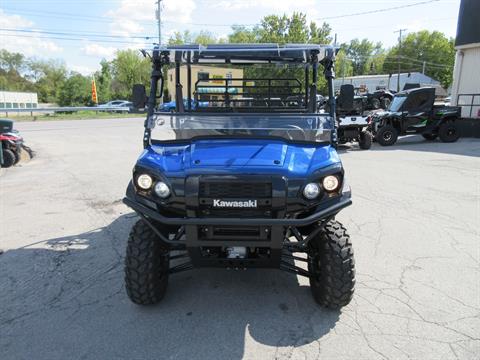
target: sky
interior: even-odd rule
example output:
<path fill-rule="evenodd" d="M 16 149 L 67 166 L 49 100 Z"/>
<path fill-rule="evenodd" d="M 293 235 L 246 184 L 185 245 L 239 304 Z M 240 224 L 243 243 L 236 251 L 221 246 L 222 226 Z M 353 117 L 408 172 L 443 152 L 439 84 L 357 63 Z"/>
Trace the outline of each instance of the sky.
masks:
<path fill-rule="evenodd" d="M 29 57 L 45 59 L 58 59 L 64 62 L 69 69 L 87 75 L 98 69 L 102 58 L 111 60 L 117 50 L 129 48 L 135 49 L 148 48 L 158 41 L 158 28 L 155 12 L 158 0 L 0 0 L 0 47 L 12 52 L 19 52 Z M 455 37 L 460 0 L 268 0 L 162 0 L 162 41 L 166 42 L 174 32 L 189 30 L 194 33 L 205 29 L 218 37 L 226 37 L 231 31 L 231 25 L 238 24 L 254 27 L 266 14 L 289 15 L 296 11 L 305 13 L 309 21 L 328 22 L 336 35 L 339 43 L 347 42 L 355 38 L 367 38 L 372 41 L 381 42 L 386 48 L 395 45 L 398 40 L 397 29 L 407 29 L 406 33 L 424 29 L 441 31 L 449 37 Z M 379 10 L 375 13 L 358 14 Z"/>

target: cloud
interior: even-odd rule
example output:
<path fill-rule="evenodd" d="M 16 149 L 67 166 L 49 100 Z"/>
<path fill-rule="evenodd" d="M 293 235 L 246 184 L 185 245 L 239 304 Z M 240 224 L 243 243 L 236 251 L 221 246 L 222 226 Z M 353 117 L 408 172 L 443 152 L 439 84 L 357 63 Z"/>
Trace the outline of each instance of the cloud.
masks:
<path fill-rule="evenodd" d="M 79 73 L 85 76 L 87 76 L 93 74 L 96 70 L 95 68 L 83 65 L 71 65 L 69 66 L 71 70 Z"/>
<path fill-rule="evenodd" d="M 224 10 L 257 9 L 265 9 L 272 13 L 300 11 L 307 13 L 315 9 L 316 5 L 314 0 L 264 0 L 260 1 L 256 0 L 236 0 L 230 1 L 223 0 L 216 2 L 218 3 L 212 6 L 218 7 Z"/>
<path fill-rule="evenodd" d="M 5 13 L 1 8 L 0 11 L 0 26 L 3 28 L 14 29 L 12 28 L 32 27 L 34 23 L 18 15 L 9 15 Z"/>
<path fill-rule="evenodd" d="M 108 11 L 105 16 L 114 21 L 110 26 L 110 33 L 127 37 L 138 34 L 151 36 L 156 34 L 156 16 L 157 4 L 152 0 L 140 0 L 136 1 L 126 0 L 122 0 L 117 9 Z M 162 0 L 162 21 L 166 22 L 185 23 L 191 21 L 191 17 L 196 6 L 194 0 Z"/>
<path fill-rule="evenodd" d="M 61 53 L 63 50 L 56 42 L 46 39 L 41 34 L 34 32 L 6 31 L 0 31 L 1 47 L 12 52 L 19 52 L 27 56 L 51 57 L 54 53 Z M 11 30 L 20 29 L 26 29 L 34 31 L 34 23 L 18 15 L 11 15 L 7 14 L 0 8 L 0 28 L 3 28 Z"/>
<path fill-rule="evenodd" d="M 84 53 L 85 54 L 89 56 L 95 56 L 105 58 L 108 60 L 112 59 L 115 53 L 115 52 L 119 49 L 115 47 L 105 46 L 95 43 L 87 43 L 86 45 L 81 48 Z"/>

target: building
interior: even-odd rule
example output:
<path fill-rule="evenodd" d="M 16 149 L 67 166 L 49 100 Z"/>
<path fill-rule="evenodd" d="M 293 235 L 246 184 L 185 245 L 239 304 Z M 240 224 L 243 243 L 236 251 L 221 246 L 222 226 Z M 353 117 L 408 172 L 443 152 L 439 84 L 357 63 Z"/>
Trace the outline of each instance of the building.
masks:
<path fill-rule="evenodd" d="M 477 136 L 480 135 L 480 68 L 480 27 L 479 23 L 480 5 L 480 0 L 462 0 L 460 6 L 455 45 L 456 51 L 456 55 L 453 79 L 451 105 L 462 106 L 462 118 L 474 120 L 468 126 L 476 125 Z"/>
<path fill-rule="evenodd" d="M 339 89 L 342 84 L 352 84 L 356 87 L 361 88 L 365 88 L 372 92 L 378 89 L 382 89 L 397 90 L 397 74 L 384 74 L 380 75 L 366 75 L 338 78 L 334 80 L 335 89 Z M 410 73 L 400 73 L 400 89 L 403 89 L 406 83 L 411 83 L 420 84 L 423 86 L 431 86 L 438 87 L 437 92 L 445 91 L 441 87 L 439 82 L 428 76 L 418 72 L 414 72 Z"/>
<path fill-rule="evenodd" d="M 38 106 L 38 98 L 37 93 L 23 92 L 0 91 L 0 111 L 5 111 L 11 109 L 36 109 Z"/>
<path fill-rule="evenodd" d="M 197 65 L 191 65 L 191 77 L 192 81 L 191 88 L 191 97 L 194 98 L 195 93 L 195 89 L 197 89 L 197 94 L 201 100 L 215 100 L 217 96 L 210 93 L 217 92 L 220 94 L 224 94 L 226 90 L 225 86 L 229 86 L 229 94 L 235 95 L 242 93 L 243 77 L 243 69 L 227 67 L 220 67 Z M 167 81 L 167 85 L 168 93 L 171 98 L 175 91 L 175 69 L 173 68 L 168 70 Z M 182 86 L 183 94 L 184 99 L 188 97 L 187 82 L 187 66 L 182 66 L 180 70 L 180 82 Z M 214 86 L 216 87 L 206 89 L 201 85 Z M 211 94 L 202 94 L 206 92 Z M 232 80 L 224 80 L 226 79 L 234 79 Z"/>

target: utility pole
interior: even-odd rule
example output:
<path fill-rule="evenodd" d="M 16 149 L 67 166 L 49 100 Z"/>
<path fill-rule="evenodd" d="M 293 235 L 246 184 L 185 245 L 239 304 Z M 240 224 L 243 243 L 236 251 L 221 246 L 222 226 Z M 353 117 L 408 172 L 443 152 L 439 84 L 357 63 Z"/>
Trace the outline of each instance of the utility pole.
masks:
<path fill-rule="evenodd" d="M 423 61 L 422 74 L 425 74 L 426 68 L 426 61 Z"/>
<path fill-rule="evenodd" d="M 397 61 L 398 65 L 397 84 L 397 92 L 401 91 L 400 90 L 400 82 L 401 64 L 401 47 L 402 37 L 402 33 L 408 29 L 400 29 L 394 32 L 395 33 L 399 32 L 399 41 L 398 50 Z"/>
<path fill-rule="evenodd" d="M 161 20 L 161 1 L 163 0 L 157 0 L 157 12 L 158 28 L 158 35 L 159 39 L 158 42 L 159 46 L 160 46 L 162 42 L 161 35 L 161 25 L 162 27 Z"/>

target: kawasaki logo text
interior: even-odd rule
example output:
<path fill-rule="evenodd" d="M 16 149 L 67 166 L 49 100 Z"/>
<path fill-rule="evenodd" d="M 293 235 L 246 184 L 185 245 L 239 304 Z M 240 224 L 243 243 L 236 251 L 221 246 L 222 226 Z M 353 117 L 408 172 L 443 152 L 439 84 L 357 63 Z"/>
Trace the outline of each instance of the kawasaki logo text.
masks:
<path fill-rule="evenodd" d="M 213 202 L 213 206 L 216 207 L 221 207 L 242 208 L 256 208 L 257 206 L 257 200 L 239 201 L 223 201 L 218 199 L 214 199 Z"/>

